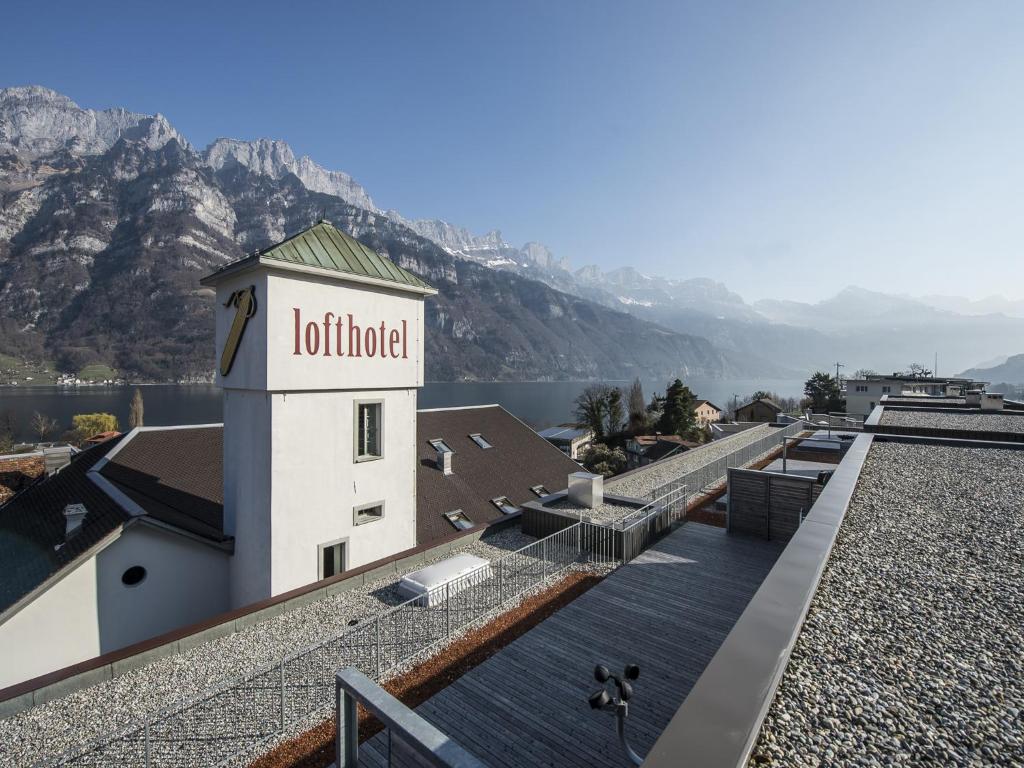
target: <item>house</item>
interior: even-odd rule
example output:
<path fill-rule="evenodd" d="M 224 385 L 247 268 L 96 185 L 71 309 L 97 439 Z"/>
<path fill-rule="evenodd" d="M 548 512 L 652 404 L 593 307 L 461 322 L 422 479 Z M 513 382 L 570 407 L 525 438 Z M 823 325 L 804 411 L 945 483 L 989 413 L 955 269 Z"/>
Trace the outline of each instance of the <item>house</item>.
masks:
<path fill-rule="evenodd" d="M 705 428 L 714 423 L 718 422 L 721 418 L 723 411 L 714 404 L 707 400 L 697 400 L 694 406 L 693 411 L 698 425 Z"/>
<path fill-rule="evenodd" d="M 775 420 L 776 416 L 782 412 L 783 408 L 769 398 L 760 398 L 737 408 L 735 418 L 736 422 L 770 422 Z"/>
<path fill-rule="evenodd" d="M 434 289 L 323 221 L 283 243 L 229 265 L 203 281 L 217 289 L 217 346 L 221 353 L 217 379 L 224 396 L 224 424 L 134 428 L 65 457 L 49 479 L 31 484 L 0 508 L 0 637 L 0 687 L 73 664 L 229 610 L 235 610 L 518 512 L 521 503 L 563 488 L 578 464 L 498 405 L 417 411 L 417 391 L 423 380 L 423 301 Z"/>
<path fill-rule="evenodd" d="M 931 397 L 942 396 L 964 397 L 969 390 L 984 389 L 988 382 L 981 382 L 965 378 L 914 377 L 895 373 L 891 375 L 872 375 L 862 378 L 852 378 L 845 381 L 844 396 L 846 400 L 846 413 L 866 417 L 881 401 L 883 396 Z"/>
<path fill-rule="evenodd" d="M 107 441 L 121 435 L 122 433 L 118 431 L 105 431 L 91 436 L 84 440 L 84 443 L 88 445 L 96 445 Z"/>
<path fill-rule="evenodd" d="M 685 440 L 677 435 L 657 435 L 639 435 L 628 440 L 626 446 L 627 468 L 631 469 L 649 464 L 678 454 L 697 446 L 695 442 Z"/>
<path fill-rule="evenodd" d="M 583 453 L 593 441 L 593 432 L 589 429 L 565 424 L 542 430 L 537 434 L 550 442 L 572 459 L 579 460 Z"/>

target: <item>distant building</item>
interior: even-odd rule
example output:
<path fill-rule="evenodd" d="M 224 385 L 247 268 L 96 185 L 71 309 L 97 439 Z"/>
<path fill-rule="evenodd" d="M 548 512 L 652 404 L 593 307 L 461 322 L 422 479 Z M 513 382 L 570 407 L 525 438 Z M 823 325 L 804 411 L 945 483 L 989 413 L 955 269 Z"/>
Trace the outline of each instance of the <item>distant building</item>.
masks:
<path fill-rule="evenodd" d="M 695 442 L 685 440 L 677 435 L 643 435 L 630 438 L 626 443 L 627 468 L 631 469 L 649 464 L 678 454 L 697 446 Z"/>
<path fill-rule="evenodd" d="M 120 436 L 122 433 L 118 431 L 107 431 L 105 432 L 98 433 L 88 438 L 84 442 L 88 445 L 97 445 Z"/>
<path fill-rule="evenodd" d="M 718 422 L 710 425 L 710 428 L 712 440 L 719 440 L 759 426 L 760 422 Z"/>
<path fill-rule="evenodd" d="M 891 375 L 874 375 L 863 378 L 845 380 L 846 413 L 867 417 L 885 395 L 896 396 L 964 396 L 969 389 L 983 389 L 988 383 L 965 378 L 920 377 L 916 378 L 897 374 Z"/>
<path fill-rule="evenodd" d="M 702 400 L 696 401 L 693 411 L 698 424 L 703 427 L 707 427 L 713 423 L 720 421 L 722 414 L 722 410 L 714 404 L 707 400 Z"/>
<path fill-rule="evenodd" d="M 570 425 L 562 425 L 542 430 L 537 434 L 550 442 L 572 459 L 579 460 L 582 454 L 593 441 L 594 436 L 591 430 Z"/>
<path fill-rule="evenodd" d="M 776 416 L 783 411 L 782 407 L 769 398 L 760 398 L 737 408 L 735 418 L 736 422 L 770 422 L 775 420 Z"/>

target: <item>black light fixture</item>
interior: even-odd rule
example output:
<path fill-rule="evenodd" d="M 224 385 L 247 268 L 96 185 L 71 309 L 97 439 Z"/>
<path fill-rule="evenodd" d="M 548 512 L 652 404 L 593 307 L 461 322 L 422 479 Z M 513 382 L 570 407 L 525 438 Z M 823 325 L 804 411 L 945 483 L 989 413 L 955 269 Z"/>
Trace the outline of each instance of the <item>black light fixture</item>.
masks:
<path fill-rule="evenodd" d="M 635 664 L 626 665 L 621 676 L 613 675 L 607 666 L 599 664 L 594 667 L 594 678 L 603 687 L 589 696 L 588 703 L 592 709 L 606 711 L 614 714 L 616 718 L 618 736 L 629 759 L 636 766 L 642 765 L 644 759 L 631 748 L 625 733 L 625 721 L 628 716 L 628 701 L 633 697 L 633 688 L 629 681 L 634 681 L 638 679 L 640 672 L 639 666 Z M 614 694 L 609 693 L 609 682 L 613 682 L 615 689 Z"/>

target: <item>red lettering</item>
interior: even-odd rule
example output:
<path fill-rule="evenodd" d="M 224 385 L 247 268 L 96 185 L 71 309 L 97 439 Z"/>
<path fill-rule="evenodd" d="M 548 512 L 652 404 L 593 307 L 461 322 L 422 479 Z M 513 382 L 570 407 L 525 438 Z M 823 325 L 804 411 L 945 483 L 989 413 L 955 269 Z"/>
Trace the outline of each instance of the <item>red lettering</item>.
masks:
<path fill-rule="evenodd" d="M 324 356 L 327 357 L 331 356 L 329 340 L 330 338 L 330 328 L 331 318 L 334 316 L 332 312 L 326 312 L 324 316 Z"/>
<path fill-rule="evenodd" d="M 400 341 L 400 335 L 398 331 L 394 329 L 390 331 L 389 338 L 390 355 L 394 358 L 398 356 L 395 350 L 396 346 Z"/>
<path fill-rule="evenodd" d="M 358 326 L 354 324 L 352 314 L 347 314 L 349 331 L 348 336 L 348 355 L 351 357 L 361 357 L 361 341 L 360 336 L 361 330 Z M 355 350 L 353 353 L 353 346 Z"/>
<path fill-rule="evenodd" d="M 296 307 L 293 308 L 295 328 L 294 329 L 294 348 L 293 355 L 301 355 L 300 346 L 300 309 Z"/>
<path fill-rule="evenodd" d="M 310 322 L 306 325 L 305 334 L 305 345 L 307 354 L 311 355 L 315 355 L 319 352 L 320 337 L 319 326 L 314 322 Z"/>
<path fill-rule="evenodd" d="M 344 356 L 344 352 L 342 350 L 342 322 L 340 317 L 335 321 L 336 333 L 336 354 L 339 356 Z"/>
<path fill-rule="evenodd" d="M 379 337 L 380 341 L 380 350 L 382 358 L 386 358 L 387 354 L 385 348 L 385 341 L 386 337 L 385 332 L 385 323 L 381 321 L 380 328 L 380 333 Z"/>
<path fill-rule="evenodd" d="M 407 348 L 407 321 L 402 319 L 402 348 L 403 350 L 402 355 L 403 359 L 408 359 Z"/>
<path fill-rule="evenodd" d="M 367 356 L 372 357 L 376 355 L 377 343 L 376 328 L 368 327 L 365 333 L 365 348 Z"/>

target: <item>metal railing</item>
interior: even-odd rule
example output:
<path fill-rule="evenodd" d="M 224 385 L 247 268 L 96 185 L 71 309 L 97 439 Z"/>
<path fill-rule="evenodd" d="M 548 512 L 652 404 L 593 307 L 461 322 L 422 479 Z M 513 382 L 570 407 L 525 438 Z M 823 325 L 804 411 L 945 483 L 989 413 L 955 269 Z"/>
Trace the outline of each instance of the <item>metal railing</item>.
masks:
<path fill-rule="evenodd" d="M 844 412 L 829 412 L 827 429 L 829 438 L 833 429 L 844 431 L 863 431 L 865 421 L 866 417 L 859 414 L 852 414 Z"/>
<path fill-rule="evenodd" d="M 484 768 L 485 764 L 448 736 L 390 694 L 355 668 L 350 667 L 336 672 L 336 735 L 335 740 L 337 768 L 357 768 L 359 764 L 359 752 L 358 705 L 360 704 L 383 724 L 387 731 L 387 764 L 391 765 L 394 752 L 408 752 L 416 765 L 424 764 L 446 768 Z"/>
<path fill-rule="evenodd" d="M 676 521 L 686 516 L 687 490 L 686 485 L 678 485 L 630 516 L 630 521 L 621 527 L 621 561 L 627 564 L 644 551 L 671 529 Z"/>
<path fill-rule="evenodd" d="M 380 682 L 404 666 L 451 641 L 455 634 L 501 611 L 503 607 L 579 563 L 619 564 L 612 530 L 583 520 L 492 562 L 486 579 L 472 573 L 454 587 L 447 587 L 443 603 L 428 606 L 421 596 L 413 597 L 333 636 L 239 678 L 225 682 L 195 698 L 174 705 L 40 765 L 111 766 L 150 768 L 190 765 L 216 766 L 234 764 L 239 758 L 311 726 L 311 718 L 335 705 L 335 673 L 338 668 L 354 667 Z"/>
<path fill-rule="evenodd" d="M 772 450 L 781 447 L 785 439 L 807 430 L 807 426 L 802 420 L 774 430 L 769 434 L 756 440 L 749 442 L 726 455 L 710 461 L 695 469 L 685 472 L 653 489 L 648 495 L 652 503 L 667 496 L 679 488 L 686 488 L 690 492 L 683 498 L 674 501 L 684 507 L 690 499 L 697 496 L 706 489 L 719 483 L 726 477 L 728 469 L 746 466 Z M 621 519 L 629 522 L 638 512 L 630 512 Z"/>

